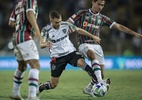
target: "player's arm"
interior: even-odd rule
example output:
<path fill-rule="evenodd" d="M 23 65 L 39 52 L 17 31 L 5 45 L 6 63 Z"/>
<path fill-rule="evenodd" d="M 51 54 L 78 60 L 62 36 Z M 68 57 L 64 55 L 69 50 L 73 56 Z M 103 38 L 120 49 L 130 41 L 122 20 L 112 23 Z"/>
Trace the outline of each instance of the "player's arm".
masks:
<path fill-rule="evenodd" d="M 40 41 L 40 45 L 41 49 L 48 47 L 49 49 L 52 45 L 52 43 L 50 41 L 46 42 L 45 38 L 41 37 Z"/>
<path fill-rule="evenodd" d="M 92 38 L 95 42 L 96 43 L 98 43 L 99 44 L 101 39 L 99 37 L 95 36 L 83 29 L 77 27 L 76 32 L 77 32 L 82 35 Z"/>
<path fill-rule="evenodd" d="M 15 19 L 16 15 L 15 17 L 15 10 L 13 10 L 10 16 L 9 20 L 8 25 L 14 28 L 16 24 Z"/>
<path fill-rule="evenodd" d="M 52 45 L 53 44 L 49 41 L 46 41 L 48 37 L 47 34 L 48 34 L 45 28 L 46 27 L 44 27 L 41 32 L 41 34 L 40 45 L 41 49 L 48 47 L 50 48 Z"/>
<path fill-rule="evenodd" d="M 142 35 L 124 26 L 120 24 L 116 23 L 115 23 L 113 27 L 119 30 L 120 31 L 124 32 L 125 33 L 133 35 L 137 37 L 142 38 Z"/>
<path fill-rule="evenodd" d="M 89 37 L 93 39 L 95 43 L 99 44 L 101 39 L 100 38 L 95 36 L 83 29 L 79 28 L 74 25 L 70 23 L 68 23 L 69 27 L 69 34 L 75 32 L 85 36 Z"/>
<path fill-rule="evenodd" d="M 40 42 L 40 46 L 42 49 L 46 47 L 46 42 L 45 38 L 41 37 Z"/>
<path fill-rule="evenodd" d="M 66 21 L 73 24 L 73 22 L 69 19 Z"/>
<path fill-rule="evenodd" d="M 36 17 L 34 16 L 34 12 L 32 10 L 28 10 L 30 11 L 27 11 L 26 15 L 28 20 L 33 27 L 35 31 L 35 38 L 36 36 L 39 40 L 40 38 L 40 32 L 39 28 L 37 24 Z"/>

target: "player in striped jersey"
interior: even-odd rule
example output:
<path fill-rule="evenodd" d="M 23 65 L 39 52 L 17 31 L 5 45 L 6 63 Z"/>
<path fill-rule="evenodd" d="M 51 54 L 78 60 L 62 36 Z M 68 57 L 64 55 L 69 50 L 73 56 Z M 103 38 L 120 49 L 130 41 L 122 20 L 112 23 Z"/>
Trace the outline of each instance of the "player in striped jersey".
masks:
<path fill-rule="evenodd" d="M 138 37 L 142 38 L 142 35 L 137 33 L 126 27 L 122 25 L 117 23 L 110 18 L 100 13 L 100 12 L 103 8 L 105 4 L 105 0 L 92 0 L 92 8 L 91 8 L 87 10 L 81 10 L 72 15 L 68 20 L 68 22 L 70 22 L 76 25 L 76 26 L 84 29 L 90 33 L 94 35 L 99 37 L 100 36 L 100 32 L 103 26 L 107 26 L 111 29 L 112 28 L 118 29 L 118 30 L 135 36 Z M 99 44 L 97 44 L 90 38 L 85 36 L 79 35 L 79 41 L 80 43 L 79 50 L 82 55 L 86 57 L 90 60 L 91 60 L 92 67 L 94 67 L 94 65 L 98 65 L 99 66 L 95 67 L 96 71 L 96 76 L 101 74 L 102 78 L 104 78 L 104 56 L 102 48 Z M 92 82 L 90 82 L 86 88 L 84 88 L 83 92 L 87 94 L 89 94 L 94 83 Z M 110 81 L 108 80 L 107 80 L 108 82 Z"/>
<path fill-rule="evenodd" d="M 39 62 L 39 54 L 35 43 L 33 39 L 34 38 L 40 39 L 40 33 L 39 28 L 36 21 L 37 15 L 38 14 L 37 1 L 35 0 L 19 0 L 19 1 L 15 6 L 11 14 L 9 22 L 9 25 L 15 28 L 15 31 L 13 35 L 14 54 L 15 54 L 18 63 L 18 67 L 15 71 L 14 76 L 13 88 L 12 95 L 9 97 L 13 100 L 23 100 L 20 93 L 20 86 L 21 86 L 25 71 L 27 67 L 27 64 L 29 64 L 31 68 L 29 72 L 28 80 L 29 88 L 28 99 L 26 100 L 39 100 L 36 95 L 36 91 L 38 83 L 39 77 L 39 71 L 40 67 Z"/>
<path fill-rule="evenodd" d="M 99 81 L 104 82 L 100 76 L 100 80 L 97 80 L 96 76 L 95 76 L 94 72 L 90 66 L 86 63 L 85 62 L 83 58 L 77 53 L 75 48 L 69 39 L 69 34 L 75 31 L 79 32 L 81 34 L 89 37 L 93 39 L 93 41 L 98 42 L 101 40 L 98 37 L 94 36 L 86 31 L 71 24 L 72 23 L 62 21 L 61 15 L 56 11 L 52 11 L 49 15 L 50 20 L 51 24 L 43 28 L 41 34 L 42 38 L 40 44 L 41 48 L 49 47 L 48 51 L 50 55 L 51 59 L 51 64 L 50 62 L 51 70 L 51 77 L 50 81 L 44 83 L 38 86 L 40 87 L 37 90 L 37 95 L 38 95 L 44 90 L 54 89 L 58 84 L 59 80 L 60 77 L 63 71 L 66 67 L 67 64 L 71 64 L 73 66 L 77 66 L 81 68 L 89 74 L 89 75 L 93 80 L 98 82 Z"/>

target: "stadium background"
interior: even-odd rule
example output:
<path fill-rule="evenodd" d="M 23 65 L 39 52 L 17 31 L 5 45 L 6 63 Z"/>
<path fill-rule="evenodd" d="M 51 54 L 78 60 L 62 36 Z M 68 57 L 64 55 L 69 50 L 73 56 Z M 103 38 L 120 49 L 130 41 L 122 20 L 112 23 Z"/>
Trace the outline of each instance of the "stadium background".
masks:
<path fill-rule="evenodd" d="M 106 62 L 106 68 L 109 69 L 142 69 L 142 59 L 141 54 L 142 56 L 142 50 L 141 39 L 137 38 L 127 34 L 125 34 L 114 29 L 110 30 L 109 28 L 104 27 L 101 33 L 101 44 L 103 48 L 105 56 Z M 142 6 L 142 0 L 107 0 L 104 8 L 101 13 L 111 18 L 117 22 L 126 26 L 131 29 L 140 33 L 142 33 L 142 12 L 141 14 Z M 13 50 L 8 49 L 8 44 L 11 40 L 12 33 L 14 30 L 8 26 L 8 22 L 11 11 L 15 4 L 18 0 L 0 0 L 0 69 L 4 69 L 7 68 L 7 69 L 16 67 L 16 62 L 14 58 Z M 80 9 L 87 9 L 91 7 L 91 1 L 93 0 L 38 0 L 39 10 L 38 22 L 40 29 L 40 30 L 49 22 L 48 17 L 49 11 L 54 9 L 58 9 L 61 13 L 63 18 L 63 20 L 67 20 L 71 15 Z M 40 52 L 41 58 L 41 66 L 47 65 L 49 68 L 49 63 L 48 65 L 49 59 L 48 54 L 45 49 L 41 50 L 38 46 Z M 76 38 L 72 38 L 75 35 L 71 35 L 71 39 L 77 48 Z M 48 56 L 43 56 L 46 55 Z"/>

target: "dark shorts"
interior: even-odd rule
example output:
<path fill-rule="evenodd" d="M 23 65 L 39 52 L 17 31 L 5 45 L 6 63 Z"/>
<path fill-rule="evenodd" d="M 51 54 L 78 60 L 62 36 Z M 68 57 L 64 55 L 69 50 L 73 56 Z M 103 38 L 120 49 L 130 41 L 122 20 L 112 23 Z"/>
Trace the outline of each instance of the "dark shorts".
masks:
<path fill-rule="evenodd" d="M 67 55 L 62 57 L 56 58 L 53 57 L 51 60 L 50 64 L 51 70 L 51 76 L 54 77 L 58 77 L 62 74 L 63 70 L 65 70 L 66 65 L 69 64 L 75 67 L 77 67 L 77 63 L 78 59 L 83 58 L 80 54 L 77 54 L 77 52 L 73 52 Z"/>

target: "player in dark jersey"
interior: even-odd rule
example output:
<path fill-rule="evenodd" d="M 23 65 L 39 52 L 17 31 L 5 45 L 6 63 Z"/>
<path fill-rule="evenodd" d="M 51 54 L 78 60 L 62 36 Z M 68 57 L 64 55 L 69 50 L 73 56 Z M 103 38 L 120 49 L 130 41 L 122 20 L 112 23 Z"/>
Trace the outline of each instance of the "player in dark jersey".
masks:
<path fill-rule="evenodd" d="M 107 26 L 111 29 L 112 28 L 118 29 L 118 30 L 135 36 L 138 37 L 142 38 L 142 35 L 137 33 L 126 27 L 122 25 L 117 23 L 110 18 L 100 13 L 100 12 L 103 8 L 105 4 L 105 0 L 92 0 L 92 8 L 91 8 L 87 10 L 81 10 L 72 15 L 68 20 L 68 22 L 70 22 L 76 25 L 76 26 L 84 29 L 90 33 L 94 35 L 99 37 L 100 36 L 100 32 L 103 26 Z M 99 66 L 95 68 L 97 69 L 97 75 L 102 76 L 103 79 L 104 77 L 104 56 L 103 51 L 100 45 L 93 42 L 91 38 L 85 36 L 79 35 L 79 40 L 80 44 L 79 49 L 80 53 L 82 53 L 82 55 L 86 57 L 90 60 L 91 60 L 92 66 L 92 67 L 97 64 Z M 89 94 L 94 83 L 92 82 L 90 82 L 86 88 L 84 88 L 83 92 L 87 94 Z"/>
<path fill-rule="evenodd" d="M 39 62 L 39 54 L 35 43 L 33 40 L 33 38 L 37 38 L 39 41 L 40 37 L 40 33 L 39 28 L 36 21 L 37 15 L 38 14 L 37 1 L 35 0 L 19 0 L 19 1 L 15 6 L 11 14 L 9 21 L 9 25 L 15 28 L 15 31 L 13 35 L 14 54 L 15 54 L 17 62 L 18 62 L 18 67 L 15 71 L 14 76 L 13 88 L 12 93 L 13 94 L 9 97 L 13 100 L 23 100 L 20 93 L 20 87 L 22 83 L 25 71 L 27 67 L 27 64 L 29 64 L 31 68 L 29 72 L 28 81 L 29 87 L 28 91 L 29 91 L 27 100 L 39 100 L 36 95 L 36 90 L 38 85 L 39 75 L 39 71 L 40 67 Z"/>

